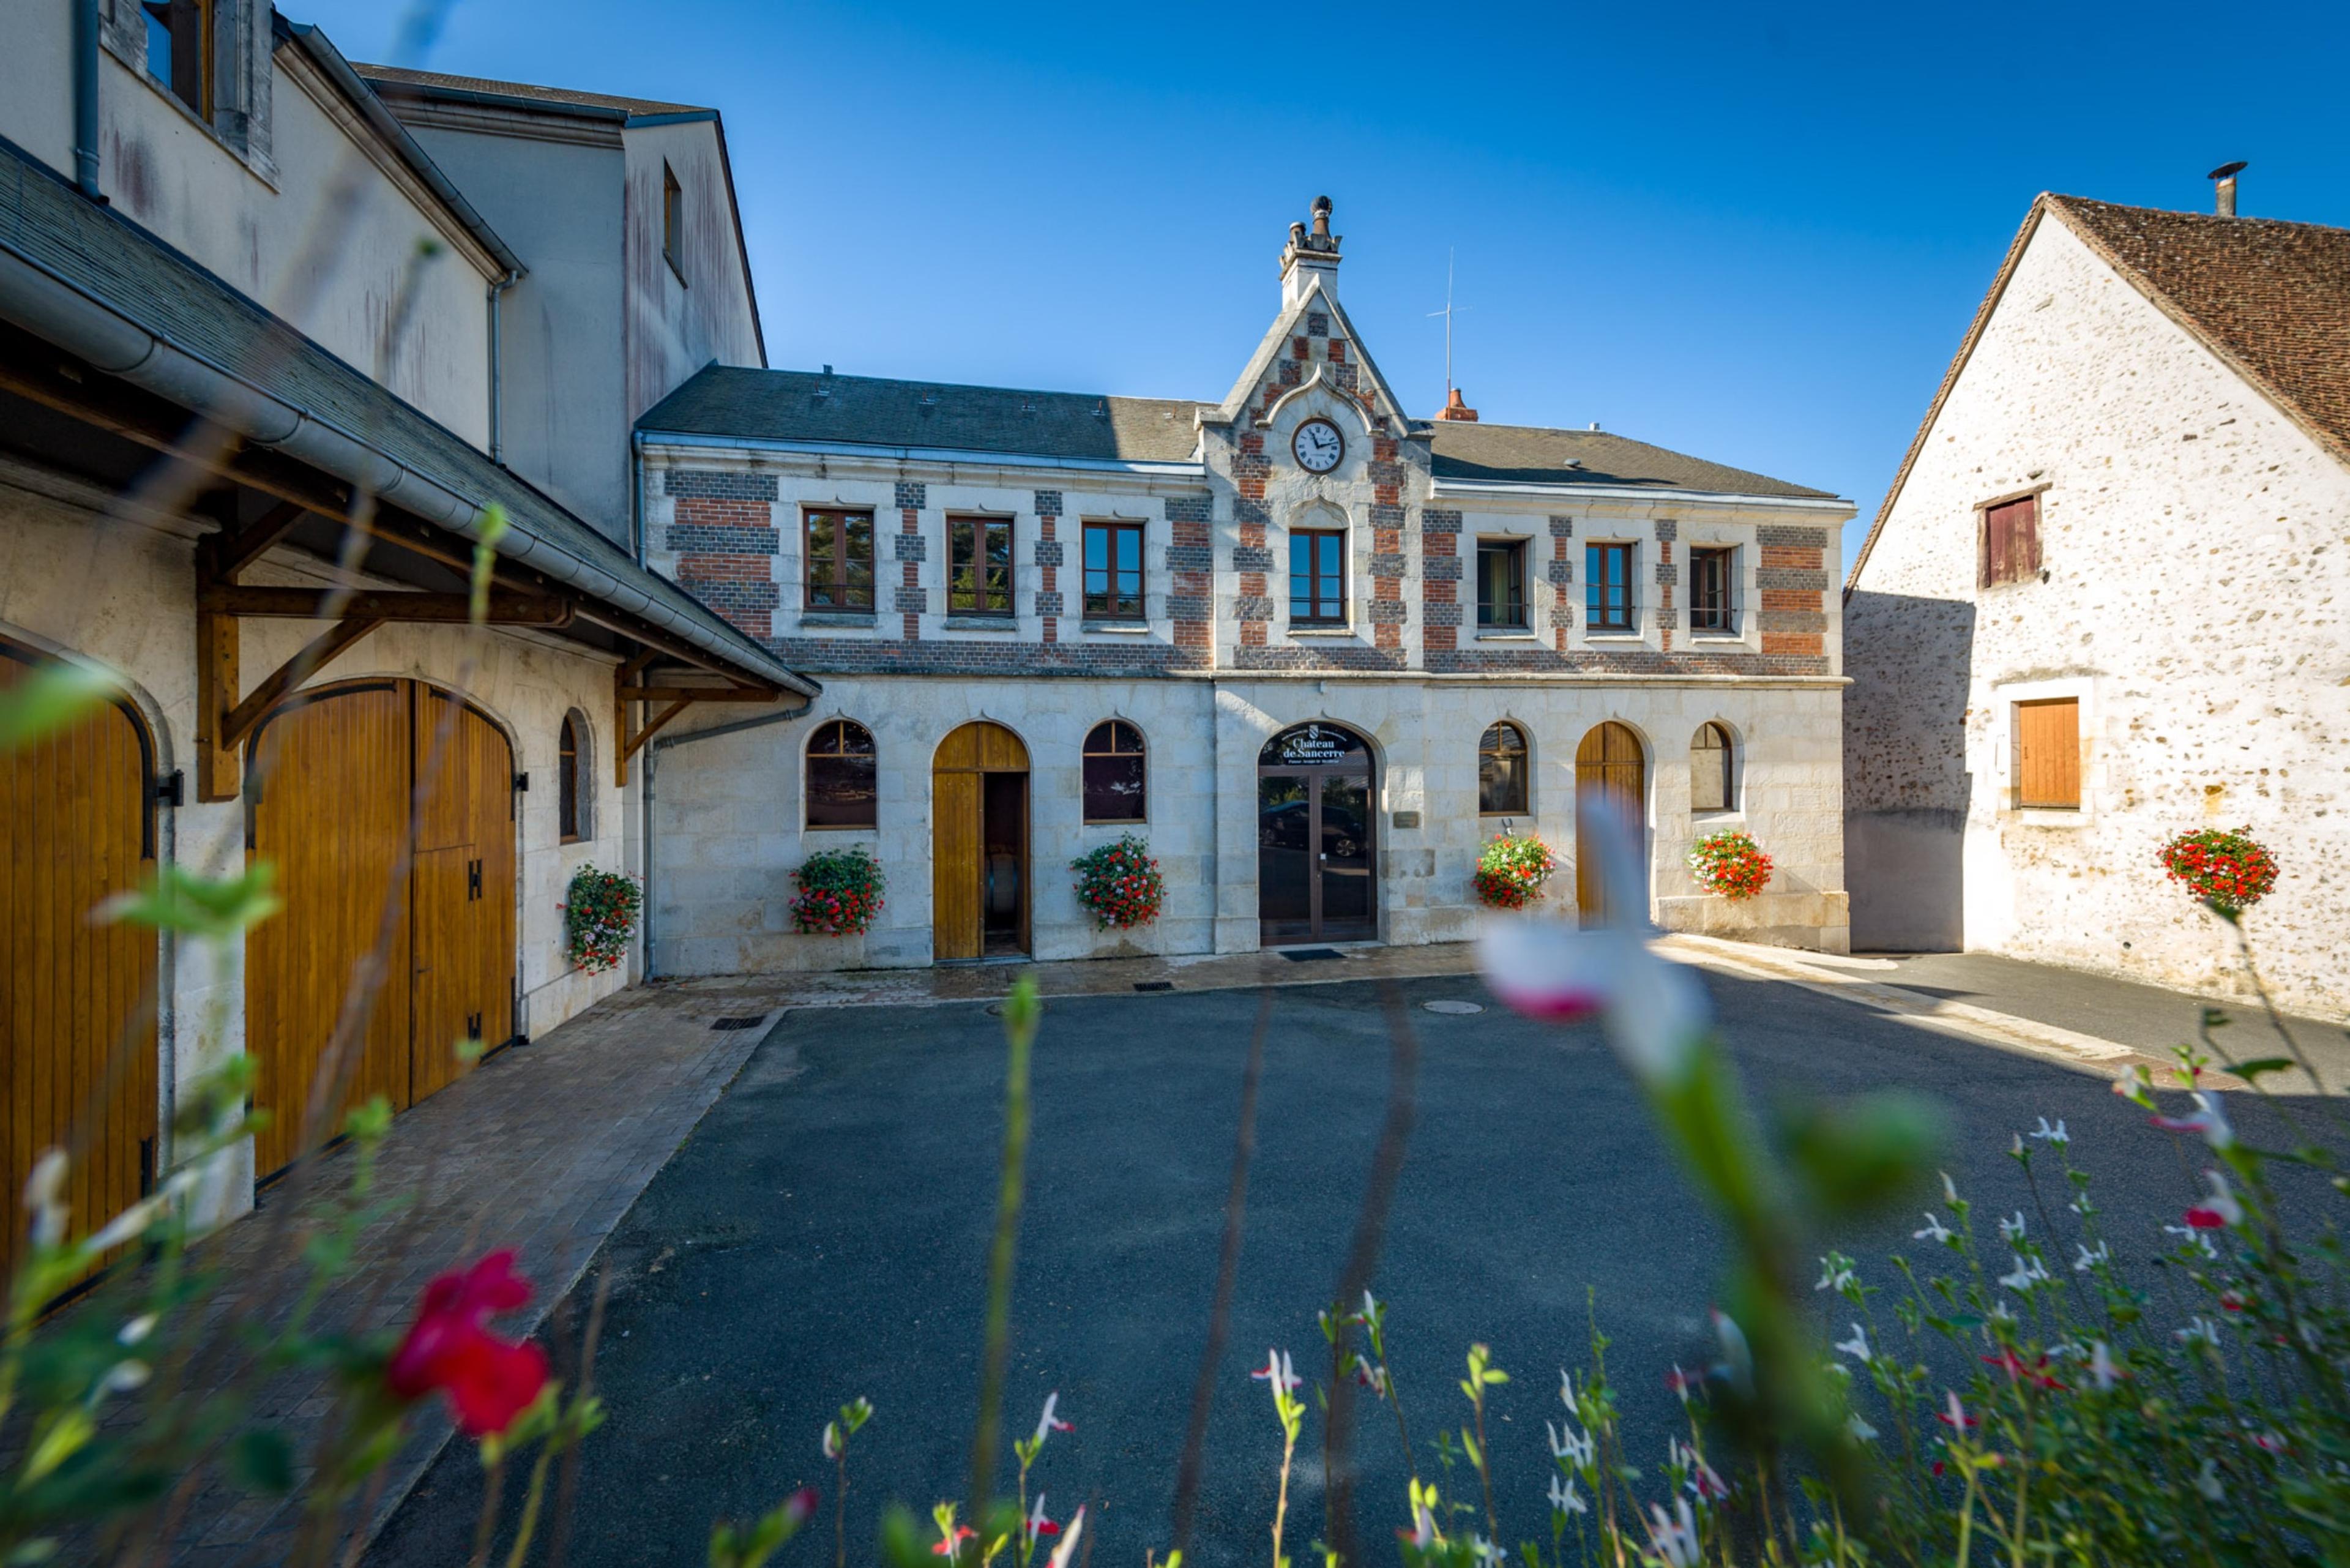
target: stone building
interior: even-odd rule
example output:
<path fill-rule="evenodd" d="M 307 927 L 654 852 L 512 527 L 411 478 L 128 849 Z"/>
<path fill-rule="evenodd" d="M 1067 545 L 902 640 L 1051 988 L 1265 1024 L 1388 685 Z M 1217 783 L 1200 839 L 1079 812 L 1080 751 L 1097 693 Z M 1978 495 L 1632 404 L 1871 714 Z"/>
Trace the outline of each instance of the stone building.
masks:
<path fill-rule="evenodd" d="M 1416 420 L 1383 377 L 1339 299 L 1340 244 L 1322 200 L 1281 252 L 1279 311 L 1221 402 L 1111 397 L 709 367 L 639 421 L 648 559 L 826 688 L 806 710 L 654 742 L 651 961 L 663 974 L 929 961 L 994 954 L 1199 953 L 1326 940 L 1446 941 L 1473 933 L 1470 877 L 1482 843 L 1507 826 L 1540 834 L 1571 867 L 1553 888 L 1571 899 L 1577 792 L 1615 792 L 1645 824 L 1659 921 L 1836 950 L 1844 947 L 1837 528 L 1853 508 L 1835 496 L 1606 433 L 1487 424 L 1461 405 Z M 794 869 L 820 848 L 868 846 L 889 878 L 886 910 L 861 939 L 794 935 L 786 913 Z M 1133 934 L 1097 931 L 1074 898 L 1069 860 L 1126 832 L 1144 835 L 1170 882 L 1165 917 Z M 1693 836 L 1729 825 L 1748 827 L 1778 862 L 1771 891 L 1744 907 L 1698 895 L 1682 858 Z"/>
<path fill-rule="evenodd" d="M 1846 590 L 1846 791 L 1853 939 L 1865 948 L 1986 950 L 2221 994 L 2241 994 L 2241 970 L 2220 925 L 2165 879 L 2158 847 L 2181 829 L 2247 826 L 2281 861 L 2279 884 L 2246 923 L 2267 975 L 2289 1004 L 2334 1017 L 2349 1012 L 2350 646 L 2341 624 L 2350 570 L 2350 230 L 2235 215 L 2232 171 L 2221 171 L 2221 213 L 2196 215 L 2049 195 L 2033 203 L 1940 387 L 1855 564 Z"/>

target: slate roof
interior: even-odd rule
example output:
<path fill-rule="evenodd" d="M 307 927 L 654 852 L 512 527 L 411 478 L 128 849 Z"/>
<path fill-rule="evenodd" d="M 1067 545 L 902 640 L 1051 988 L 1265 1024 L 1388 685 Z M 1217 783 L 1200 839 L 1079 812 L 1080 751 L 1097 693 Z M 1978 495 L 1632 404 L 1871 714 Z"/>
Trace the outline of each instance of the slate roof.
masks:
<path fill-rule="evenodd" d="M 706 107 L 371 64 L 355 64 L 353 67 L 361 77 L 379 86 L 411 88 L 425 94 L 438 92 L 513 99 L 554 109 L 582 109 L 614 111 L 632 116 L 714 112 Z"/>
<path fill-rule="evenodd" d="M 643 432 L 889 448 L 927 448 L 1068 460 L 1187 462 L 1196 459 L 1195 418 L 1219 412 L 1215 403 L 983 387 L 793 371 L 710 366 L 645 413 L 638 422 Z M 1830 494 L 1603 432 L 1435 421 L 1414 423 L 1415 433 L 1432 434 L 1436 477 L 1575 486 L 1632 486 L 1807 499 L 1834 499 Z"/>
<path fill-rule="evenodd" d="M 88 202 L 47 167 L 0 140 L 0 245 L 189 354 L 334 427 L 479 505 L 502 504 L 520 529 L 559 546 L 699 626 L 738 651 L 743 669 L 806 687 L 764 649 L 682 589 L 644 567 L 595 528 L 464 441 L 113 209 Z"/>
<path fill-rule="evenodd" d="M 640 417 L 638 429 L 649 432 L 878 446 L 932 448 L 1061 459 L 1189 462 L 1197 454 L 1196 416 L 1217 406 L 1183 400 L 1155 400 L 936 383 L 786 370 L 765 370 L 714 366 L 704 369 Z"/>

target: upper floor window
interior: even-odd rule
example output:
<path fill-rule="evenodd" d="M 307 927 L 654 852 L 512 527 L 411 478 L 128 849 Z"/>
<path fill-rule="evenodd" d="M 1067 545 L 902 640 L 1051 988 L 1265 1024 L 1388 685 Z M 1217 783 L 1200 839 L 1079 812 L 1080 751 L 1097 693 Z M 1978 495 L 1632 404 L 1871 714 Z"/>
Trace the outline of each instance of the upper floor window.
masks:
<path fill-rule="evenodd" d="M 2012 704 L 2014 803 L 2019 807 L 2076 810 L 2081 806 L 2078 699 L 2067 698 L 2019 702 Z"/>
<path fill-rule="evenodd" d="M 1477 623 L 1482 628 L 1523 628 L 1527 624 L 1524 589 L 1526 546 L 1523 540 L 1480 540 L 1477 545 Z"/>
<path fill-rule="evenodd" d="M 1528 750 L 1523 732 L 1514 723 L 1504 721 L 1489 726 L 1481 739 L 1479 759 L 1479 800 L 1481 815 L 1525 815 L 1529 809 Z"/>
<path fill-rule="evenodd" d="M 684 242 L 681 186 L 668 163 L 663 162 L 662 221 L 662 251 L 664 257 L 682 283 L 684 279 L 682 245 Z"/>
<path fill-rule="evenodd" d="M 875 603 L 874 550 L 875 540 L 873 513 L 811 508 L 805 513 L 806 603 L 808 608 L 872 610 Z"/>
<path fill-rule="evenodd" d="M 1635 547 L 1632 544 L 1596 543 L 1586 545 L 1586 629 L 1592 631 L 1628 631 L 1634 629 L 1633 573 Z"/>
<path fill-rule="evenodd" d="M 950 549 L 948 610 L 951 614 L 1008 616 L 1013 613 L 1013 522 L 1007 518 L 950 516 L 947 522 Z"/>
<path fill-rule="evenodd" d="M 1291 619 L 1292 624 L 1343 624 L 1346 618 L 1346 534 L 1338 531 L 1299 531 L 1289 534 Z"/>
<path fill-rule="evenodd" d="M 212 116 L 211 67 L 213 0 L 142 0 L 140 8 L 146 19 L 147 67 L 151 77 L 197 116 L 209 121 Z"/>
<path fill-rule="evenodd" d="M 1734 634 L 1737 628 L 1733 595 L 1735 549 L 1700 547 L 1690 550 L 1690 612 L 1691 630 Z"/>
<path fill-rule="evenodd" d="M 1140 730 L 1127 722 L 1112 720 L 1096 725 L 1088 734 L 1084 746 L 1082 767 L 1084 819 L 1089 823 L 1139 822 L 1146 817 L 1146 760 Z"/>
<path fill-rule="evenodd" d="M 2037 576 L 2042 566 L 2037 527 L 2037 499 L 2036 494 L 1982 509 L 1979 556 L 1979 587 L 2022 581 Z"/>
<path fill-rule="evenodd" d="M 871 828 L 878 821 L 877 750 L 871 732 L 854 722 L 835 719 L 817 727 L 807 746 L 804 821 L 808 828 Z"/>
<path fill-rule="evenodd" d="M 1083 612 L 1086 618 L 1139 619 L 1144 618 L 1143 576 L 1144 525 L 1139 523 L 1087 523 L 1083 526 L 1084 571 Z"/>
<path fill-rule="evenodd" d="M 1690 803 L 1692 812 L 1730 811 L 1733 800 L 1732 750 L 1730 735 L 1722 725 L 1710 722 L 1700 728 L 1693 738 L 1690 750 Z"/>
<path fill-rule="evenodd" d="M 566 714 L 560 728 L 557 765 L 557 803 L 558 834 L 561 842 L 574 842 L 589 836 L 589 814 L 592 796 L 592 775 L 589 745 L 584 719 L 575 711 Z"/>

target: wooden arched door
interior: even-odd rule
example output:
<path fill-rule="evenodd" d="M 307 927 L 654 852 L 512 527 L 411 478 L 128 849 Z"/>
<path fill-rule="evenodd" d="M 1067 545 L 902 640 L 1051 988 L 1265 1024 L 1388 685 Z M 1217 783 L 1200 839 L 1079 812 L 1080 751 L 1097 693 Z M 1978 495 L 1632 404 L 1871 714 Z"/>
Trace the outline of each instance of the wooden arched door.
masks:
<path fill-rule="evenodd" d="M 111 896 L 134 890 L 156 866 L 155 763 L 149 732 L 131 702 L 124 700 L 104 704 L 65 730 L 0 754 L 0 893 L 7 916 L 0 924 L 0 1084 L 5 1086 L 7 1114 L 0 1118 L 0 1170 L 9 1217 L 0 1232 L 0 1266 L 13 1268 L 21 1256 L 26 1221 L 16 1202 L 35 1161 L 49 1147 L 66 1147 L 71 1156 L 67 1195 L 78 1230 L 100 1225 L 151 1189 L 159 1159 L 158 938 L 149 928 L 92 922 L 92 910 Z M 14 687 L 47 661 L 31 651 L 0 641 L 0 691 Z"/>
<path fill-rule="evenodd" d="M 1592 729 L 1581 741 L 1576 754 L 1576 797 L 1578 829 L 1595 805 L 1606 810 L 1638 836 L 1645 820 L 1645 772 L 1641 742 L 1627 726 L 1608 721 Z M 1617 914 L 1607 908 L 1597 874 L 1596 859 L 1578 843 L 1575 859 L 1578 909 L 1586 924 L 1599 924 Z M 1621 912 L 1632 919 L 1645 919 L 1646 909 Z"/>
<path fill-rule="evenodd" d="M 932 789 L 933 959 L 951 961 L 1024 953 L 1031 950 L 1031 895 L 1029 864 L 1029 759 L 1024 745 L 1011 731 L 993 722 L 974 722 L 948 734 L 934 754 Z"/>
<path fill-rule="evenodd" d="M 515 854 L 511 750 L 504 734 L 479 711 L 417 681 L 352 680 L 306 693 L 265 717 L 252 742 L 245 787 L 248 853 L 273 861 L 285 909 L 247 938 L 247 1044 L 255 1064 L 255 1105 L 270 1110 L 270 1125 L 256 1135 L 256 1170 L 270 1175 L 339 1130 L 345 1110 L 380 1095 L 399 1111 L 444 1087 L 462 1072 L 461 1041 L 494 1049 L 514 1036 Z M 329 1057 L 348 998 L 371 991 L 353 1047 Z M 339 1081 L 309 1127 L 312 1095 L 323 1072 Z"/>

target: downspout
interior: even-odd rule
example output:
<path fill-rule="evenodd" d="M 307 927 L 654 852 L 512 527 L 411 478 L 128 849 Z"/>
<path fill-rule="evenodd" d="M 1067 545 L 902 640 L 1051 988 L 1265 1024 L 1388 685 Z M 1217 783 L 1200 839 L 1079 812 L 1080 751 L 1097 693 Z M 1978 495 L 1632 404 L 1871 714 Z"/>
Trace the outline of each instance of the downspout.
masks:
<path fill-rule="evenodd" d="M 74 161 L 76 186 L 83 196 L 102 205 L 107 200 L 99 186 L 99 93 L 100 0 L 74 0 L 73 25 Z"/>
<path fill-rule="evenodd" d="M 502 444 L 502 361 L 501 296 L 521 275 L 519 269 L 510 269 L 503 276 L 490 283 L 488 293 L 489 374 L 488 453 L 493 462 L 503 465 Z"/>
<path fill-rule="evenodd" d="M 631 548 L 634 559 L 640 567 L 645 566 L 647 557 L 643 502 L 643 461 L 644 433 L 640 431 L 632 431 L 630 437 L 630 453 Z"/>
<path fill-rule="evenodd" d="M 655 923 L 658 901 L 655 897 L 654 815 L 655 783 L 660 755 L 671 747 L 783 723 L 805 717 L 812 709 L 816 699 L 811 695 L 795 708 L 677 735 L 656 736 L 644 750 L 640 794 L 645 893 L 644 900 L 645 981 L 658 977 Z"/>

